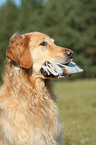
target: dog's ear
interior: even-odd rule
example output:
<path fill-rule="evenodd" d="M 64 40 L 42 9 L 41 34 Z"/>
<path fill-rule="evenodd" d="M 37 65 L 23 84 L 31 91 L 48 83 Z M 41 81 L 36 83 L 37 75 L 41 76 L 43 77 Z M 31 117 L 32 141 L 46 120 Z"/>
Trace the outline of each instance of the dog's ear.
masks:
<path fill-rule="evenodd" d="M 10 45 L 8 47 L 7 51 L 6 56 L 10 58 L 18 64 L 19 64 L 19 66 L 27 69 L 31 67 L 32 65 L 32 60 L 31 55 L 29 51 L 29 39 L 27 35 L 14 35 L 16 36 L 12 36 L 10 40 Z"/>

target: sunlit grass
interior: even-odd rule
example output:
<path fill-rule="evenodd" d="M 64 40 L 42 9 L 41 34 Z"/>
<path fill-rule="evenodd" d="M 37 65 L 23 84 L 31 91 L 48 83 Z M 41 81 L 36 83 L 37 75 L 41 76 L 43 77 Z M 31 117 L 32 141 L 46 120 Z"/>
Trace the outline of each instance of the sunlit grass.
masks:
<path fill-rule="evenodd" d="M 58 97 L 57 96 L 57 101 L 60 113 L 60 118 L 64 127 L 64 138 L 66 145 L 96 145 L 96 79 L 94 80 L 87 80 L 69 81 L 57 81 L 56 80 L 54 89 L 55 93 Z"/>

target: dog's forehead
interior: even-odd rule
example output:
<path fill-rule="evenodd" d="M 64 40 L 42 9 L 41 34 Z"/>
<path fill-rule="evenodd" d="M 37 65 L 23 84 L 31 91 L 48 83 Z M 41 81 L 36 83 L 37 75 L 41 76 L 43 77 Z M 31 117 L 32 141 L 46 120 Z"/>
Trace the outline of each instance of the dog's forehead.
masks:
<path fill-rule="evenodd" d="M 43 41 L 43 40 L 47 41 L 54 42 L 54 39 L 50 38 L 48 35 L 38 32 L 33 32 L 29 33 L 23 34 L 29 36 L 31 41 L 35 41 L 33 42 L 38 43 L 39 41 Z"/>

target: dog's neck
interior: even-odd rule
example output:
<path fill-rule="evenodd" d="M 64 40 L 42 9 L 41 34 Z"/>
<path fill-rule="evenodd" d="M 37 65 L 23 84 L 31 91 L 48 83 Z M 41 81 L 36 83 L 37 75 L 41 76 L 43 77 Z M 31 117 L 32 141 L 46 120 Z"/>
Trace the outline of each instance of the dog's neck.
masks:
<path fill-rule="evenodd" d="M 9 62 L 6 67 L 6 71 L 4 77 L 3 76 L 4 80 L 4 81 L 9 90 L 11 89 L 13 91 L 9 91 L 11 92 L 14 91 L 12 92 L 16 92 L 17 95 L 13 97 L 16 97 L 18 100 L 18 98 L 20 91 L 23 92 L 21 91 L 22 89 L 25 93 L 24 92 L 22 97 L 27 95 L 26 94 L 26 92 L 32 92 L 30 91 L 34 90 L 34 92 L 42 92 L 42 94 L 48 94 L 46 95 L 50 97 L 50 99 L 51 99 L 55 101 L 56 101 L 55 95 L 53 93 L 52 85 L 52 81 L 50 80 L 45 79 L 47 80 L 45 80 L 41 78 L 36 78 L 33 74 L 32 76 L 32 72 L 31 69 L 28 70 L 21 68 L 17 65 L 13 65 L 12 66 Z M 11 65 L 11 67 L 9 66 Z"/>

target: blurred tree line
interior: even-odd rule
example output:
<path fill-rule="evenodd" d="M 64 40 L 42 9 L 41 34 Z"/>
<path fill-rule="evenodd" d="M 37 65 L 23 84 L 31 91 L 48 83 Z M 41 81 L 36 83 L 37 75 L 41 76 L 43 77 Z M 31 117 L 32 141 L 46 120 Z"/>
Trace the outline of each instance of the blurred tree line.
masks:
<path fill-rule="evenodd" d="M 9 43 L 9 40 L 12 34 L 16 32 L 23 33 L 27 33 L 33 31 L 37 31 L 42 32 L 47 34 L 55 39 L 55 43 L 59 45 L 64 47 L 71 48 L 75 53 L 74 57 L 74 61 L 84 69 L 84 72 L 78 77 L 87 78 L 95 78 L 96 76 L 96 0 L 43 0 L 21 0 L 21 4 L 22 5 L 18 6 L 11 0 L 7 0 L 5 4 L 3 4 L 0 8 L 0 77 L 2 73 L 3 72 L 7 47 Z M 0 79 L 1 81 L 1 76 Z"/>

